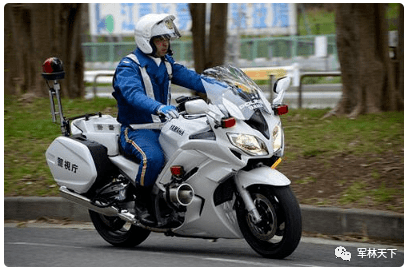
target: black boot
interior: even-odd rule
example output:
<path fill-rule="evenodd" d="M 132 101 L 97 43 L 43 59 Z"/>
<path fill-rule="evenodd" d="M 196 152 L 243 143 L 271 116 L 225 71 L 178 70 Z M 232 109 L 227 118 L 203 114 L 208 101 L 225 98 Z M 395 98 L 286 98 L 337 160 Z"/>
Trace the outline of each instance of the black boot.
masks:
<path fill-rule="evenodd" d="M 140 222 L 145 225 L 149 226 L 153 226 L 155 225 L 155 221 L 154 217 L 151 213 L 151 193 L 152 187 L 146 187 L 138 185 L 137 184 L 136 193 L 135 207 L 137 214 L 137 216 Z"/>

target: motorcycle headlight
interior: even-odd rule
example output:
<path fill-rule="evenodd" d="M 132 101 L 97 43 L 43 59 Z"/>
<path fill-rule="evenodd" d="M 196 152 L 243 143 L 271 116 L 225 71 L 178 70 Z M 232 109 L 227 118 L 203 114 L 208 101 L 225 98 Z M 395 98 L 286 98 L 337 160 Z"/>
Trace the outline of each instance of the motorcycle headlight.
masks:
<path fill-rule="evenodd" d="M 274 152 L 278 151 L 282 147 L 283 131 L 281 125 L 277 125 L 274 129 L 272 135 L 272 145 Z"/>
<path fill-rule="evenodd" d="M 246 134 L 228 133 L 228 137 L 232 144 L 245 152 L 250 155 L 267 155 L 268 151 L 265 144 L 262 140 L 255 136 Z"/>

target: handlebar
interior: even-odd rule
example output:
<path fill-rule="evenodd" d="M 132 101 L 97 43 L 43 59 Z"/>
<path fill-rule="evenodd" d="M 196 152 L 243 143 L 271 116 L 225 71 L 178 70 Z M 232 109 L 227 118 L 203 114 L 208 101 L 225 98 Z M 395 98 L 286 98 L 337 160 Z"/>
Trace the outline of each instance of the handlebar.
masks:
<path fill-rule="evenodd" d="M 141 129 L 151 129 L 158 130 L 162 129 L 162 128 L 165 124 L 166 123 L 162 123 L 156 122 L 156 123 L 138 124 L 133 124 L 129 125 L 132 129 L 136 130 Z"/>

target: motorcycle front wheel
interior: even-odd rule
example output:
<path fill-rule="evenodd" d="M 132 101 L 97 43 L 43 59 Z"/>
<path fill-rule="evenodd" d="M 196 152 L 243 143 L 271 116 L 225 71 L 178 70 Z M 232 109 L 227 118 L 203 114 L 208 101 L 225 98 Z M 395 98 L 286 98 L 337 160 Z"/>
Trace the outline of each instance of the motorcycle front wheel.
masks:
<path fill-rule="evenodd" d="M 255 223 L 245 208 L 244 204 L 240 201 L 237 211 L 237 218 L 240 229 L 245 239 L 252 249 L 262 256 L 268 258 L 282 259 L 290 255 L 295 250 L 299 243 L 301 236 L 302 229 L 301 214 L 299 204 L 290 187 L 288 186 L 279 187 L 254 185 L 248 188 L 254 203 L 262 219 L 260 223 Z"/>
<path fill-rule="evenodd" d="M 95 228 L 102 238 L 109 243 L 115 246 L 120 247 L 133 247 L 138 245 L 144 241 L 149 235 L 151 231 L 127 223 L 123 220 L 118 217 L 112 216 L 106 216 L 93 211 L 89 210 L 89 214 L 92 222 Z"/>

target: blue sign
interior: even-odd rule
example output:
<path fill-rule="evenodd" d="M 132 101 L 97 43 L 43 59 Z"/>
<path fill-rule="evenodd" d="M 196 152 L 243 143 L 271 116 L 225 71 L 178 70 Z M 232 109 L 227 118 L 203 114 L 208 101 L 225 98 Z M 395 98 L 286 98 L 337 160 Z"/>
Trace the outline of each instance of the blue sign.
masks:
<path fill-rule="evenodd" d="M 176 19 L 175 22 L 180 32 L 186 35 L 190 35 L 192 23 L 191 16 L 188 3 L 121 3 L 117 4 L 95 3 L 91 3 L 89 7 L 90 29 L 92 35 L 133 35 L 136 22 L 143 16 L 150 13 L 167 13 L 175 15 Z M 268 35 L 291 34 L 296 34 L 297 29 L 296 18 L 296 4 L 288 3 L 229 3 L 228 10 L 228 31 L 232 34 L 240 32 L 242 34 Z M 209 11 L 211 4 L 207 4 Z"/>

